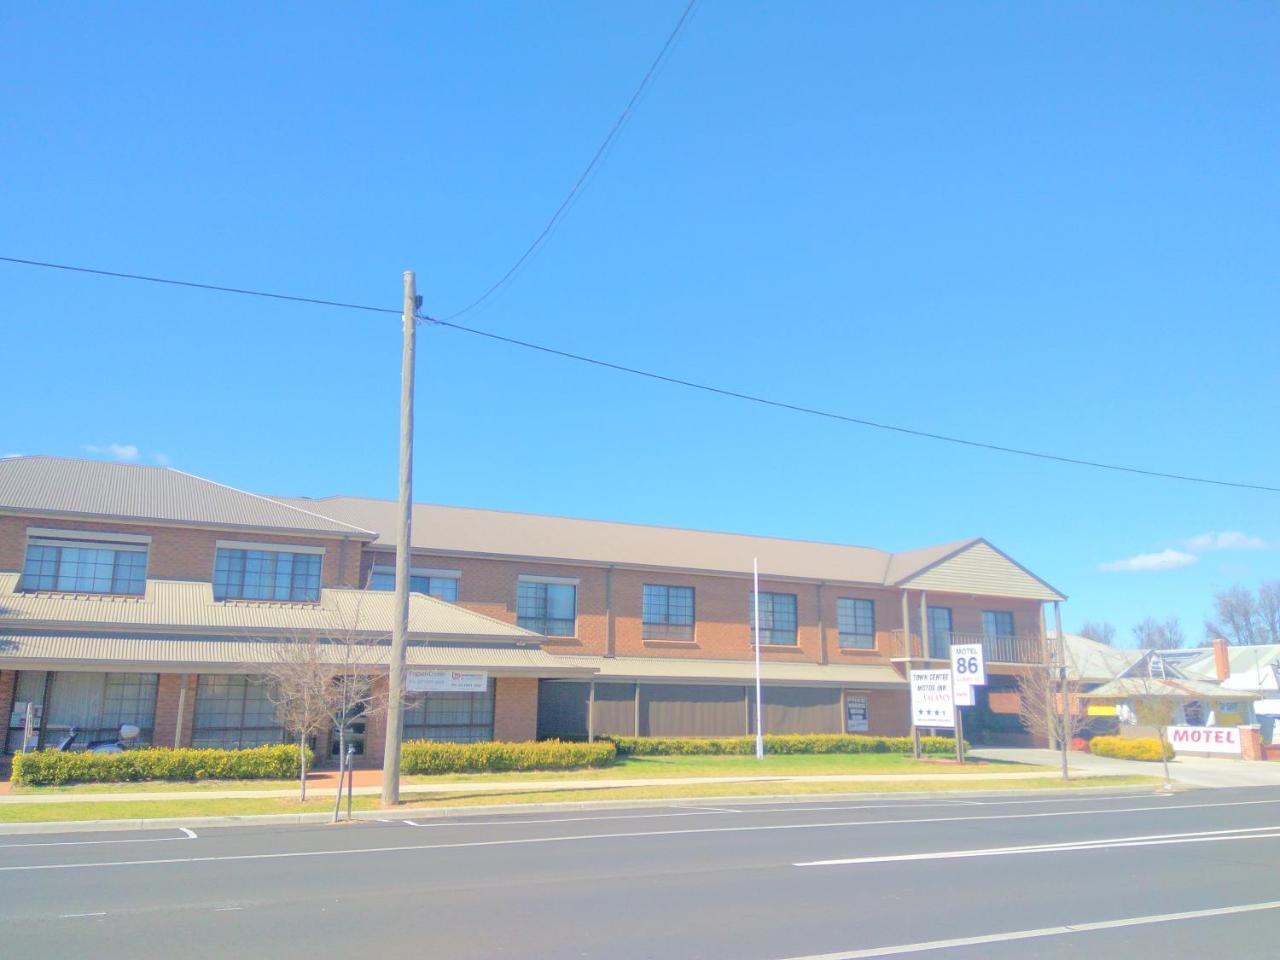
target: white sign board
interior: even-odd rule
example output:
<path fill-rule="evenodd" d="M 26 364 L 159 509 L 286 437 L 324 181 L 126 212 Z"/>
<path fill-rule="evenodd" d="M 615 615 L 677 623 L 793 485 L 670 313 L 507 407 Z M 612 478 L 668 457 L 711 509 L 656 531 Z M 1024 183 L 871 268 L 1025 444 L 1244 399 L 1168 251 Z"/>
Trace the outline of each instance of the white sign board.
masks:
<path fill-rule="evenodd" d="M 488 673 L 483 671 L 429 670 L 408 670 L 406 681 L 406 690 L 410 693 L 437 692 L 486 692 L 488 687 Z"/>
<path fill-rule="evenodd" d="M 953 644 L 950 649 L 952 666 L 956 686 L 966 685 L 970 686 L 985 685 L 985 664 L 982 646 L 979 642 L 972 644 Z"/>
<path fill-rule="evenodd" d="M 1170 726 L 1167 730 L 1169 742 L 1177 752 L 1198 752 L 1240 755 L 1242 748 L 1239 729 L 1235 727 Z"/>
<path fill-rule="evenodd" d="M 910 675 L 911 703 L 913 724 L 918 727 L 954 727 L 954 716 L 951 670 L 911 670 Z"/>
<path fill-rule="evenodd" d="M 953 694 L 954 702 L 957 707 L 976 706 L 975 688 L 970 685 L 957 682 L 954 687 Z"/>

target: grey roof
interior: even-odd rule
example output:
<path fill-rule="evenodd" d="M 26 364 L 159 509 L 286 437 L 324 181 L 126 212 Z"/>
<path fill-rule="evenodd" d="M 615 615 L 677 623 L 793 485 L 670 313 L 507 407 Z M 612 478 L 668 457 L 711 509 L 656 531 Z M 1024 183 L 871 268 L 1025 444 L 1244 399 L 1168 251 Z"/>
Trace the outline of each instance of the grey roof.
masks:
<path fill-rule="evenodd" d="M 210 582 L 148 579 L 143 596 L 24 592 L 17 589 L 20 578 L 18 573 L 0 573 L 0 630 L 21 628 L 86 629 L 101 628 L 188 633 L 232 633 L 246 638 L 258 633 L 320 632 L 390 637 L 394 613 L 394 593 L 389 591 L 323 588 L 318 603 L 259 601 L 215 601 Z M 517 626 L 423 594 L 410 593 L 410 634 L 419 637 L 497 640 L 537 644 L 542 636 Z"/>
<path fill-rule="evenodd" d="M 342 520 L 334 519 L 299 506 L 233 488 L 166 467 L 40 456 L 0 458 L 0 512 L 73 517 L 96 517 L 237 529 L 347 536 L 357 539 L 373 539 L 376 534 Z"/>
<path fill-rule="evenodd" d="M 1280 644 L 1260 644 L 1258 645 L 1233 645 L 1228 647 L 1229 674 L 1234 675 L 1257 675 L 1260 679 L 1270 672 L 1271 664 L 1280 660 Z M 1214 680 L 1217 676 L 1213 648 L 1198 649 L 1195 656 L 1187 661 L 1182 667 L 1189 674 Z"/>
<path fill-rule="evenodd" d="M 760 559 L 762 574 L 770 577 L 836 581 L 881 586 L 895 585 L 983 540 L 976 538 L 895 554 L 869 547 L 800 540 L 418 503 L 413 508 L 413 549 L 453 555 L 514 556 L 530 559 L 751 574 L 753 556 Z M 395 501 L 345 496 L 281 499 L 378 532 L 377 547 L 395 548 L 398 540 L 397 505 Z"/>
<path fill-rule="evenodd" d="M 1178 699 L 1213 699 L 1246 700 L 1258 699 L 1260 694 L 1244 691 L 1225 689 L 1218 684 L 1205 681 L 1178 678 L 1140 677 L 1124 677 L 1112 681 L 1094 690 L 1078 695 L 1083 699 L 1115 699 L 1133 697 L 1162 697 Z"/>
<path fill-rule="evenodd" d="M 596 680 L 639 680 L 679 682 L 716 681 L 749 684 L 754 682 L 754 661 L 692 658 L 638 657 L 613 657 L 570 655 L 557 655 L 556 660 L 576 666 L 596 670 Z M 761 664 L 761 680 L 773 684 L 828 685 L 858 688 L 906 688 L 909 684 L 893 667 L 877 664 L 824 664 L 766 661 Z"/>
<path fill-rule="evenodd" d="M 88 668 L 107 666 L 114 670 L 144 669 L 150 672 L 192 670 L 214 667 L 231 672 L 252 672 L 254 665 L 273 662 L 272 648 L 282 640 L 257 641 L 231 637 L 186 638 L 132 634 L 30 634 L 0 632 L 0 664 L 7 667 Z M 561 658 L 534 647 L 435 644 L 429 645 L 411 644 L 406 653 L 407 666 L 449 669 L 482 669 L 498 675 L 549 677 L 588 677 L 593 670 L 563 662 Z M 351 663 L 374 670 L 388 666 L 389 646 L 383 643 L 357 647 Z M 342 657 L 334 657 L 333 663 L 343 663 Z"/>
<path fill-rule="evenodd" d="M 1145 651 L 1136 649 L 1124 649 L 1112 647 L 1078 635 L 1064 634 L 1068 673 L 1072 678 L 1086 682 L 1104 683 L 1121 676 L 1143 658 Z"/>

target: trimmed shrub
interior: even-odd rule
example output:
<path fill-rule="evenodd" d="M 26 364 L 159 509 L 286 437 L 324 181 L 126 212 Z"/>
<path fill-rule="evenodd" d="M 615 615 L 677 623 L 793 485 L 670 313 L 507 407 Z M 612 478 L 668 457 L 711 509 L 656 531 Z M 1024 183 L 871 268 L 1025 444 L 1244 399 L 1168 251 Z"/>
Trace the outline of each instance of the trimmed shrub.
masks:
<path fill-rule="evenodd" d="M 151 780 L 180 781 L 250 779 L 284 779 L 299 776 L 299 752 L 296 744 L 281 744 L 241 750 L 148 748 L 126 750 L 121 753 L 60 752 L 49 750 L 16 755 L 13 759 L 11 782 L 18 785 L 54 785 L 76 783 L 109 783 Z M 312 766 L 309 753 L 308 770 Z"/>
<path fill-rule="evenodd" d="M 1128 738 L 1117 736 L 1094 736 L 1089 743 L 1090 752 L 1096 755 L 1123 759 L 1147 761 L 1159 761 L 1161 757 L 1161 749 L 1162 741 L 1156 738 Z M 1173 758 L 1176 751 L 1167 743 L 1163 743 L 1165 758 Z"/>
<path fill-rule="evenodd" d="M 609 766 L 614 763 L 617 753 L 614 743 L 606 741 L 583 743 L 548 740 L 533 742 L 501 742 L 455 743 L 428 741 L 405 742 L 402 747 L 401 772 L 405 774 L 436 774 L 469 772 L 559 770 Z"/>
<path fill-rule="evenodd" d="M 811 754 L 912 753 L 911 737 L 895 737 L 841 734 L 816 734 L 812 735 L 765 735 L 766 754 Z M 753 755 L 755 751 L 755 738 L 749 736 L 729 738 L 681 738 L 611 737 L 620 756 L 720 755 Z M 948 754 L 955 752 L 955 739 L 947 737 L 921 737 L 922 752 L 929 754 Z"/>

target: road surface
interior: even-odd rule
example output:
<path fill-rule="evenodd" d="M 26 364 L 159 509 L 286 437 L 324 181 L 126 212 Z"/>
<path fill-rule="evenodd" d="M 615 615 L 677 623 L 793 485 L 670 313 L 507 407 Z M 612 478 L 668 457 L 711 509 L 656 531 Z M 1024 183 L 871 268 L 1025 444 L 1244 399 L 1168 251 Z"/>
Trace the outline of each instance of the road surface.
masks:
<path fill-rule="evenodd" d="M 1235 960 L 1280 957 L 1280 788 L 1253 788 L 1152 795 L 906 800 L 813 798 L 802 802 L 688 801 L 666 807 L 307 826 L 0 837 L 0 941 L 5 958 L 270 958 L 365 957 L 776 960 L 922 956 L 941 960 L 1230 956 Z"/>

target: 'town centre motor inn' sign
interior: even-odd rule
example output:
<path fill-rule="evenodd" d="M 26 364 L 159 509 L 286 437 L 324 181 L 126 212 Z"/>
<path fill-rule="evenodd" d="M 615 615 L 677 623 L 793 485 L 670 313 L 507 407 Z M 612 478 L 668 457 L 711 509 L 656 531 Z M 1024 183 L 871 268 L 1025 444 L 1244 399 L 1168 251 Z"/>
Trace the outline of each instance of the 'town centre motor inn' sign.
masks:
<path fill-rule="evenodd" d="M 1171 726 L 1168 730 L 1168 740 L 1176 752 L 1201 752 L 1240 755 L 1242 750 L 1239 729 L 1234 727 L 1217 727 Z"/>

